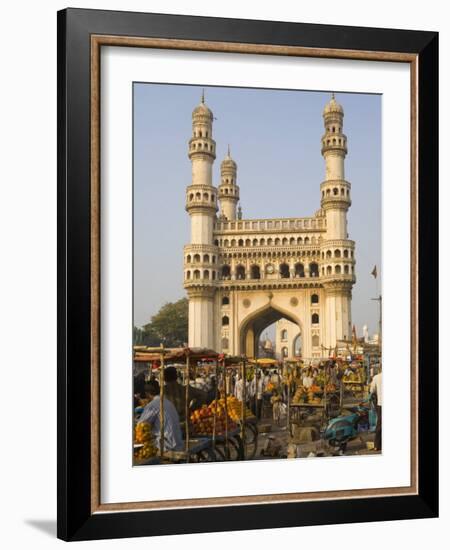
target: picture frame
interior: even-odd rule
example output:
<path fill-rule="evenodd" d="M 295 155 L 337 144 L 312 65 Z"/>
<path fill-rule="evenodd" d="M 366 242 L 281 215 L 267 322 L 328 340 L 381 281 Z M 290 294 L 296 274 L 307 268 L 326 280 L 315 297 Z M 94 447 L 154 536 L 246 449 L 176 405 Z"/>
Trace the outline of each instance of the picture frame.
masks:
<path fill-rule="evenodd" d="M 436 517 L 438 513 L 438 310 L 438 36 L 435 32 L 366 28 L 77 9 L 58 11 L 58 537 L 64 540 L 83 540 L 343 523 Z M 113 507 L 102 504 L 100 497 L 100 367 L 100 223 L 101 211 L 100 158 L 100 50 L 106 46 L 247 54 L 336 59 L 355 59 L 409 64 L 411 72 L 411 409 L 411 486 L 384 490 L 326 492 L 322 494 L 257 495 L 250 498 L 234 497 L 157 504 L 125 502 Z"/>

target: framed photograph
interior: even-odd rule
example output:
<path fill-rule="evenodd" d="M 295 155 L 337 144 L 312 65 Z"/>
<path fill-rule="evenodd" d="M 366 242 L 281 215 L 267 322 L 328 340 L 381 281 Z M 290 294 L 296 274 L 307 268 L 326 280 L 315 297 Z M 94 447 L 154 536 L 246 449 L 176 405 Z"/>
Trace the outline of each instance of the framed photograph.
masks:
<path fill-rule="evenodd" d="M 69 9 L 58 12 L 58 310 L 58 535 L 64 541 L 433 517 L 438 515 L 438 238 L 438 35 L 433 32 L 350 27 L 89 10 Z"/>

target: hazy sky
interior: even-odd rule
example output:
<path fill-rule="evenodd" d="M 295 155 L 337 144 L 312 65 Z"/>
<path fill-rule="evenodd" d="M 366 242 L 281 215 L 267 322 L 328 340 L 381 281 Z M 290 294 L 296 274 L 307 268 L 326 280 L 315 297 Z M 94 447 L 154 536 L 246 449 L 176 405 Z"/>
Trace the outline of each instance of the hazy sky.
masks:
<path fill-rule="evenodd" d="M 237 88 L 206 87 L 205 102 L 214 113 L 213 136 L 217 144 L 217 156 L 213 169 L 213 184 L 217 186 L 220 180 L 220 163 L 226 154 L 227 144 L 231 145 L 231 153 L 238 166 L 237 176 L 244 218 L 304 217 L 311 216 L 320 208 L 320 183 L 324 180 L 325 166 L 320 151 L 323 128 L 322 110 L 331 93 Z M 135 325 L 142 326 L 165 303 L 185 296 L 183 285 L 183 245 L 189 242 L 189 217 L 185 209 L 185 189 L 191 182 L 191 168 L 187 153 L 187 145 L 192 133 L 191 112 L 200 101 L 202 88 L 197 86 L 134 83 L 134 309 Z M 349 153 L 346 158 L 346 178 L 351 184 L 352 205 L 348 213 L 349 237 L 356 241 L 356 284 L 353 289 L 352 316 L 360 336 L 363 324 L 368 324 L 370 333 L 377 332 L 378 312 L 376 303 L 370 299 L 376 295 L 376 282 L 370 273 L 376 263 L 381 274 L 381 95 L 337 93 L 335 98 L 345 107 L 344 132 L 347 136 Z"/>

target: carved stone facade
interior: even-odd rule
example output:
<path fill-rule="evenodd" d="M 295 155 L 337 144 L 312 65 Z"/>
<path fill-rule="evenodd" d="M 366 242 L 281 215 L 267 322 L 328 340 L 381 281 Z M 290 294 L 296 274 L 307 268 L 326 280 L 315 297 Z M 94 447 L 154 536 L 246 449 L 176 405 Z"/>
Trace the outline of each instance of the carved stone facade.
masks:
<path fill-rule="evenodd" d="M 186 208 L 191 220 L 191 242 L 184 247 L 184 283 L 189 299 L 189 345 L 209 348 L 234 355 L 245 354 L 251 357 L 256 355 L 261 334 L 267 326 L 283 318 L 297 325 L 302 338 L 302 357 L 319 358 L 328 355 L 328 350 L 335 347 L 337 340 L 351 339 L 351 291 L 355 281 L 355 243 L 347 237 L 347 211 L 351 204 L 350 183 L 345 180 L 344 161 L 347 151 L 347 137 L 342 133 L 344 112 L 333 96 L 323 111 L 325 132 L 322 138 L 322 154 L 325 160 L 326 178 L 320 185 L 321 207 L 313 216 L 304 218 L 260 219 L 242 219 L 238 210 L 239 190 L 237 183 L 237 166 L 229 151 L 221 166 L 221 181 L 217 189 L 212 182 L 212 166 L 215 159 L 215 143 L 212 137 L 213 114 L 203 101 L 193 112 L 193 134 L 189 144 L 189 157 L 192 163 L 192 182 L 186 193 Z"/>

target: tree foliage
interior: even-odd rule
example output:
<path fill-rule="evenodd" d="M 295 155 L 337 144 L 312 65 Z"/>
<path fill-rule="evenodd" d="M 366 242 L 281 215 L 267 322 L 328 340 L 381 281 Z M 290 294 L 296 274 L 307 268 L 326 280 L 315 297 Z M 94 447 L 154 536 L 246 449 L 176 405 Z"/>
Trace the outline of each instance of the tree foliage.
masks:
<path fill-rule="evenodd" d="M 134 333 L 135 339 L 137 345 L 136 338 L 139 338 L 141 345 L 156 346 L 162 344 L 167 347 L 182 347 L 188 342 L 188 302 L 187 298 L 183 298 L 175 302 L 166 303 L 155 315 L 151 317 L 150 323 L 143 326 L 142 329 L 135 329 Z"/>

